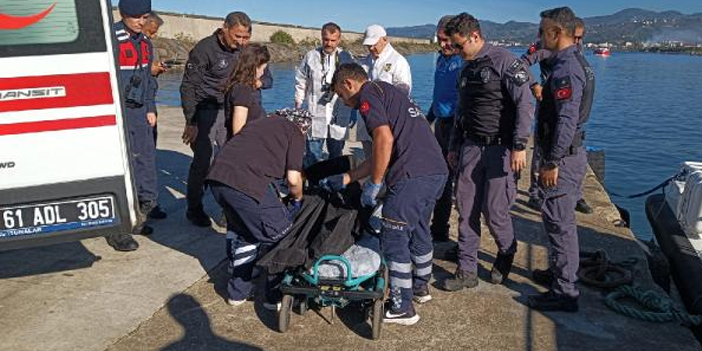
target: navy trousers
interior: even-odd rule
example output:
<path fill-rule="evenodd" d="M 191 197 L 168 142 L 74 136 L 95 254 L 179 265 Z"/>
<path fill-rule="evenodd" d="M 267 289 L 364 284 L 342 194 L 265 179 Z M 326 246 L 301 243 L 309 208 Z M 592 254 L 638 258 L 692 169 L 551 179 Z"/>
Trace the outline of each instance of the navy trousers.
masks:
<path fill-rule="evenodd" d="M 432 239 L 429 228 L 429 221 L 437 199 L 441 196 L 447 177 L 444 174 L 412 178 L 407 178 L 388 187 L 382 211 L 381 245 L 384 257 L 389 269 L 390 279 L 389 283 L 393 305 L 392 309 L 396 312 L 406 312 L 414 308 L 412 303 L 413 289 L 426 286 L 431 278 L 433 261 L 433 248 Z"/>
<path fill-rule="evenodd" d="M 469 140 L 463 145 L 459 162 L 456 186 L 456 195 L 459 214 L 458 269 L 467 272 L 477 273 L 478 252 L 481 239 L 481 214 L 485 216 L 486 222 L 501 254 L 511 254 L 516 252 L 516 243 L 510 210 L 516 198 L 517 186 L 510 164 L 511 152 L 506 146 L 497 145 L 491 146 L 481 145 Z"/>
<path fill-rule="evenodd" d="M 158 192 L 157 183 L 156 162 L 155 157 L 156 151 L 153 134 L 153 128 L 147 123 L 147 107 L 134 108 L 128 107 L 125 110 L 127 119 L 128 139 L 130 147 L 131 159 L 131 163 L 133 168 L 138 200 L 143 207 L 149 208 L 156 205 Z"/>
<path fill-rule="evenodd" d="M 263 201 L 259 202 L 245 194 L 228 186 L 212 182 L 211 187 L 215 199 L 223 209 L 227 220 L 227 231 L 226 248 L 229 265 L 228 298 L 235 300 L 243 300 L 248 298 L 252 295 L 254 273 L 257 260 L 261 257 L 286 235 L 292 224 L 289 218 L 289 212 L 280 200 L 272 186 L 268 190 Z M 269 301 L 276 301 L 279 296 L 275 288 L 282 277 L 269 275 L 266 288 L 266 296 Z"/>
<path fill-rule="evenodd" d="M 580 191 L 587 167 L 587 156 L 584 146 L 578 150 L 577 154 L 564 158 L 559 170 L 558 185 L 553 188 L 545 188 L 539 184 L 539 197 L 543 201 L 542 212 L 542 219 L 550 243 L 549 262 L 549 267 L 555 276 L 552 288 L 556 293 L 578 298 L 579 294 L 576 284 L 579 265 L 579 247 L 575 209 L 576 203 L 580 197 Z"/>
<path fill-rule="evenodd" d="M 227 132 L 225 124 L 225 117 L 223 109 L 214 106 L 210 108 L 199 108 L 196 113 L 195 117 L 197 122 L 198 132 L 195 142 L 190 145 L 193 152 L 193 159 L 189 171 L 187 189 L 187 201 L 188 209 L 193 210 L 199 210 L 203 208 L 202 199 L 204 195 L 204 183 L 212 161 L 219 150 L 223 147 L 227 140 Z"/>

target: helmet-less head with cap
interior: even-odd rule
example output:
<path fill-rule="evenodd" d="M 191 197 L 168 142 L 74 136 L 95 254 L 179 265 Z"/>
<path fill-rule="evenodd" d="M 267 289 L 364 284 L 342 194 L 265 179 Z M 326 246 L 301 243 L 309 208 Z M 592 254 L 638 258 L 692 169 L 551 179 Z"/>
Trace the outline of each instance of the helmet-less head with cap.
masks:
<path fill-rule="evenodd" d="M 145 24 L 147 18 L 151 10 L 151 0 L 120 0 L 118 6 L 122 19 L 126 27 L 133 33 L 141 33 Z"/>
<path fill-rule="evenodd" d="M 283 117 L 294 124 L 300 129 L 303 134 L 306 134 L 309 129 L 311 125 L 312 119 L 312 115 L 308 110 L 304 109 L 298 109 L 285 108 L 276 111 L 276 115 Z"/>

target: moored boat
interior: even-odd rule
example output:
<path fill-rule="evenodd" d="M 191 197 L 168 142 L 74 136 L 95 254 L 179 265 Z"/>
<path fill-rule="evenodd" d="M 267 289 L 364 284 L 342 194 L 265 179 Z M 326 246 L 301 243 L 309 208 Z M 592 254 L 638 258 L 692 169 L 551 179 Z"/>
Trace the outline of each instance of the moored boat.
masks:
<path fill-rule="evenodd" d="M 594 50 L 594 54 L 600 56 L 610 56 L 611 54 L 611 52 L 609 48 L 603 47 L 601 47 Z"/>
<path fill-rule="evenodd" d="M 696 315 L 702 315 L 702 258 L 702 162 L 685 162 L 682 167 L 680 173 L 670 180 L 663 194 L 649 196 L 646 201 L 646 213 L 659 246 L 669 262 L 672 277 L 683 300 L 689 312 Z M 695 330 L 699 339 L 702 330 Z"/>

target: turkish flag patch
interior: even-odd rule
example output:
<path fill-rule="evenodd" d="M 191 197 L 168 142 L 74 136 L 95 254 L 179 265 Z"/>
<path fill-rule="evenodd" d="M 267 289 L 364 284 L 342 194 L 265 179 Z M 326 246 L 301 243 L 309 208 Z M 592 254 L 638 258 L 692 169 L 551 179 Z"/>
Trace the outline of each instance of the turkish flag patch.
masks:
<path fill-rule="evenodd" d="M 536 44 L 532 44 L 529 48 L 528 52 L 529 54 L 533 54 L 537 52 L 538 50 L 537 46 Z"/>
<path fill-rule="evenodd" d="M 563 77 L 565 78 L 555 79 L 555 85 L 554 93 L 556 100 L 562 100 L 571 99 L 573 91 L 571 82 L 570 77 Z"/>
<path fill-rule="evenodd" d="M 557 100 L 563 100 L 570 99 L 572 96 L 572 89 L 568 87 L 569 88 L 562 88 L 558 90 L 556 90 L 555 95 Z"/>
<path fill-rule="evenodd" d="M 370 103 L 369 105 L 368 101 L 363 101 L 359 109 L 360 113 L 364 115 L 364 116 L 367 115 L 370 110 Z"/>

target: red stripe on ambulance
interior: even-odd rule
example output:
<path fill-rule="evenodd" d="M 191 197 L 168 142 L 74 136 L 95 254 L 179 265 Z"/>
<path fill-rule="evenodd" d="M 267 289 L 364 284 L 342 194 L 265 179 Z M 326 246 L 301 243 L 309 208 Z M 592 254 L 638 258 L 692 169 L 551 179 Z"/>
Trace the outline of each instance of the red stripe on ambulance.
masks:
<path fill-rule="evenodd" d="M 10 124 L 0 124 L 0 136 L 5 135 L 14 135 L 67 130 L 91 128 L 116 125 L 116 115 L 109 115 L 107 116 L 98 116 L 78 118 L 46 121 L 29 122 Z"/>
<path fill-rule="evenodd" d="M 91 73 L 11 78 L 0 78 L 0 91 L 5 91 L 5 96 L 0 96 L 0 112 L 12 112 L 32 110 L 111 104 L 114 102 L 112 94 L 110 76 L 109 72 Z M 63 88 L 64 96 L 47 96 L 18 99 L 9 98 L 7 92 L 15 90 L 20 91 L 26 90 L 48 88 Z"/>

